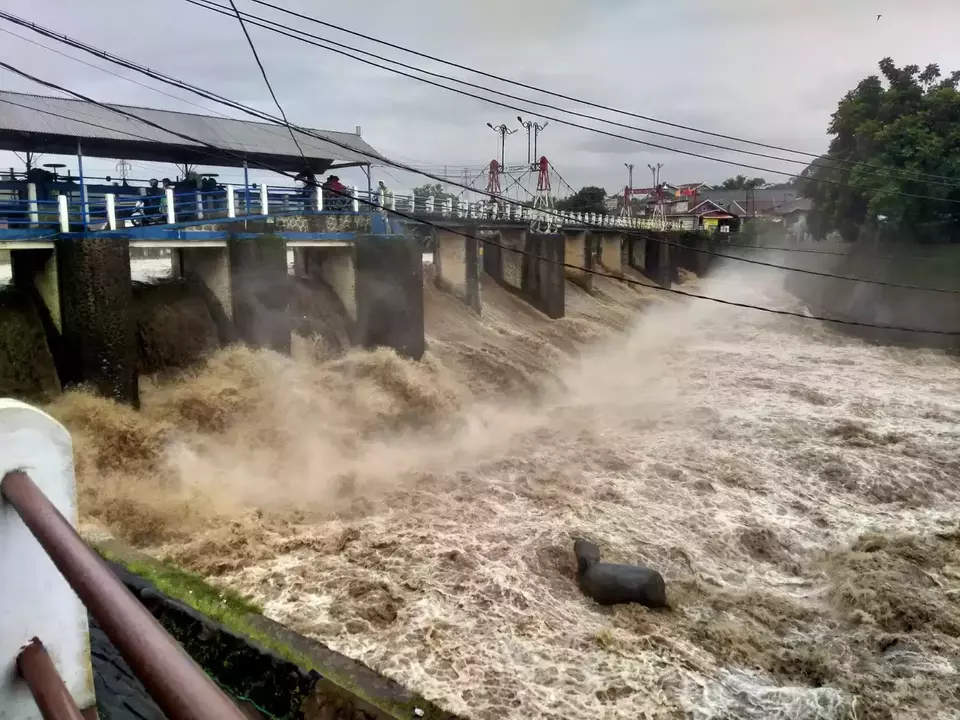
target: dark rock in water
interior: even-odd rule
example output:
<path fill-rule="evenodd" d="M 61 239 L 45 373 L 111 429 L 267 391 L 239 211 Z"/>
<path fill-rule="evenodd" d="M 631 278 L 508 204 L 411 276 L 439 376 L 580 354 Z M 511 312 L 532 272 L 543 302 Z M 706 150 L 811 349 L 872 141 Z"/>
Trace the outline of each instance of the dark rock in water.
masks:
<path fill-rule="evenodd" d="M 661 574 L 654 570 L 641 566 L 604 563 L 600 562 L 600 551 L 598 545 L 585 540 L 576 540 L 574 546 L 578 569 L 578 582 L 583 592 L 600 604 L 605 605 L 628 603 L 638 603 L 651 608 L 658 608 L 667 606 L 665 583 Z"/>

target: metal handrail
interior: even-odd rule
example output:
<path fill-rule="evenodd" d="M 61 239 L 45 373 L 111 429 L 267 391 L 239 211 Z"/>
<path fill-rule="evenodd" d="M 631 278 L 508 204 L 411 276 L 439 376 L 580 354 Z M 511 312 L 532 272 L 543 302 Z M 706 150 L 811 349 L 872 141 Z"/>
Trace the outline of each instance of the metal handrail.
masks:
<path fill-rule="evenodd" d="M 27 685 L 44 720 L 83 720 L 83 717 L 42 643 L 38 638 L 33 638 L 29 644 L 20 651 L 16 663 L 18 672 Z"/>
<path fill-rule="evenodd" d="M 0 496 L 11 505 L 164 713 L 174 720 L 245 720 L 243 713 L 204 673 L 159 623 L 110 570 L 103 561 L 87 544 L 25 472 L 17 471 L 6 474 L 0 484 Z"/>

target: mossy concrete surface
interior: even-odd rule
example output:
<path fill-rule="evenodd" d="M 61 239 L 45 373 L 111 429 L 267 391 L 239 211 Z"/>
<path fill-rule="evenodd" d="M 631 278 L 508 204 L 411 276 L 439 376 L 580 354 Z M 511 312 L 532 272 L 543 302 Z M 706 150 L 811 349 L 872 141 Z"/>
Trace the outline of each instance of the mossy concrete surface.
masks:
<path fill-rule="evenodd" d="M 211 587 L 201 578 L 133 550 L 113 539 L 96 545 L 101 555 L 116 567 L 135 577 L 141 600 L 205 671 L 236 697 L 249 700 L 275 716 L 313 720 L 411 719 L 458 720 L 452 715 L 356 661 L 342 655 L 263 616 L 258 605 L 236 593 Z"/>

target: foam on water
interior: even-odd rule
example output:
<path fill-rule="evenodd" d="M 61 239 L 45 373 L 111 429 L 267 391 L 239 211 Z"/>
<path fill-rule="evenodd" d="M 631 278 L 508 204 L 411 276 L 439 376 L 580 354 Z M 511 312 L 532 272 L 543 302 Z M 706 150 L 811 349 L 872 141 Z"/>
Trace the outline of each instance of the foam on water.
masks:
<path fill-rule="evenodd" d="M 240 349 L 226 350 L 179 384 L 145 388 L 141 415 L 84 396 L 70 395 L 51 409 L 75 430 L 82 505 L 89 527 L 104 528 L 264 602 L 268 615 L 363 661 L 455 711 L 475 718 L 807 718 L 883 717 L 876 708 L 887 707 L 899 718 L 957 710 L 915 671 L 896 670 L 908 689 L 884 690 L 893 670 L 876 656 L 891 634 L 923 644 L 884 613 L 887 586 L 858 568 L 880 556 L 852 546 L 864 535 L 951 538 L 960 507 L 960 466 L 955 458 L 960 431 L 960 367 L 945 353 L 866 345 L 821 325 L 700 302 L 676 302 L 602 280 L 593 296 L 568 287 L 568 318 L 553 324 L 495 286 L 484 287 L 484 318 L 477 320 L 451 299 L 428 289 L 430 352 L 420 365 L 386 352 L 358 352 L 318 365 Z M 607 560 L 647 563 L 665 573 L 674 610 L 601 609 L 579 593 L 571 549 L 575 535 L 597 540 Z M 699 288 L 708 294 L 766 305 L 797 307 L 768 273 L 725 273 Z M 960 664 L 957 645 L 928 623 L 921 628 L 938 642 L 915 651 L 948 673 Z M 922 572 L 940 584 L 960 577 L 950 550 Z M 890 563 L 918 561 L 900 545 L 880 546 Z"/>

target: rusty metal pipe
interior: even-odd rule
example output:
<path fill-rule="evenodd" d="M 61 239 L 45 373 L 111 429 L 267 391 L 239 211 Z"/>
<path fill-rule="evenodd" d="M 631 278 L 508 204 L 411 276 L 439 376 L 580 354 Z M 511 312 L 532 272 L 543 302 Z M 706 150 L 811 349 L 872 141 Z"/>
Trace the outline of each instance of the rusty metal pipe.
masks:
<path fill-rule="evenodd" d="M 203 672 L 149 612 L 118 579 L 25 473 L 17 471 L 7 474 L 0 483 L 0 496 L 14 507 L 23 521 L 164 713 L 172 720 L 246 720 L 240 710 Z"/>
<path fill-rule="evenodd" d="M 23 648 L 17 657 L 16 664 L 18 672 L 29 688 L 43 719 L 48 720 L 83 720 L 81 713 L 39 638 L 33 638 L 29 644 Z"/>

